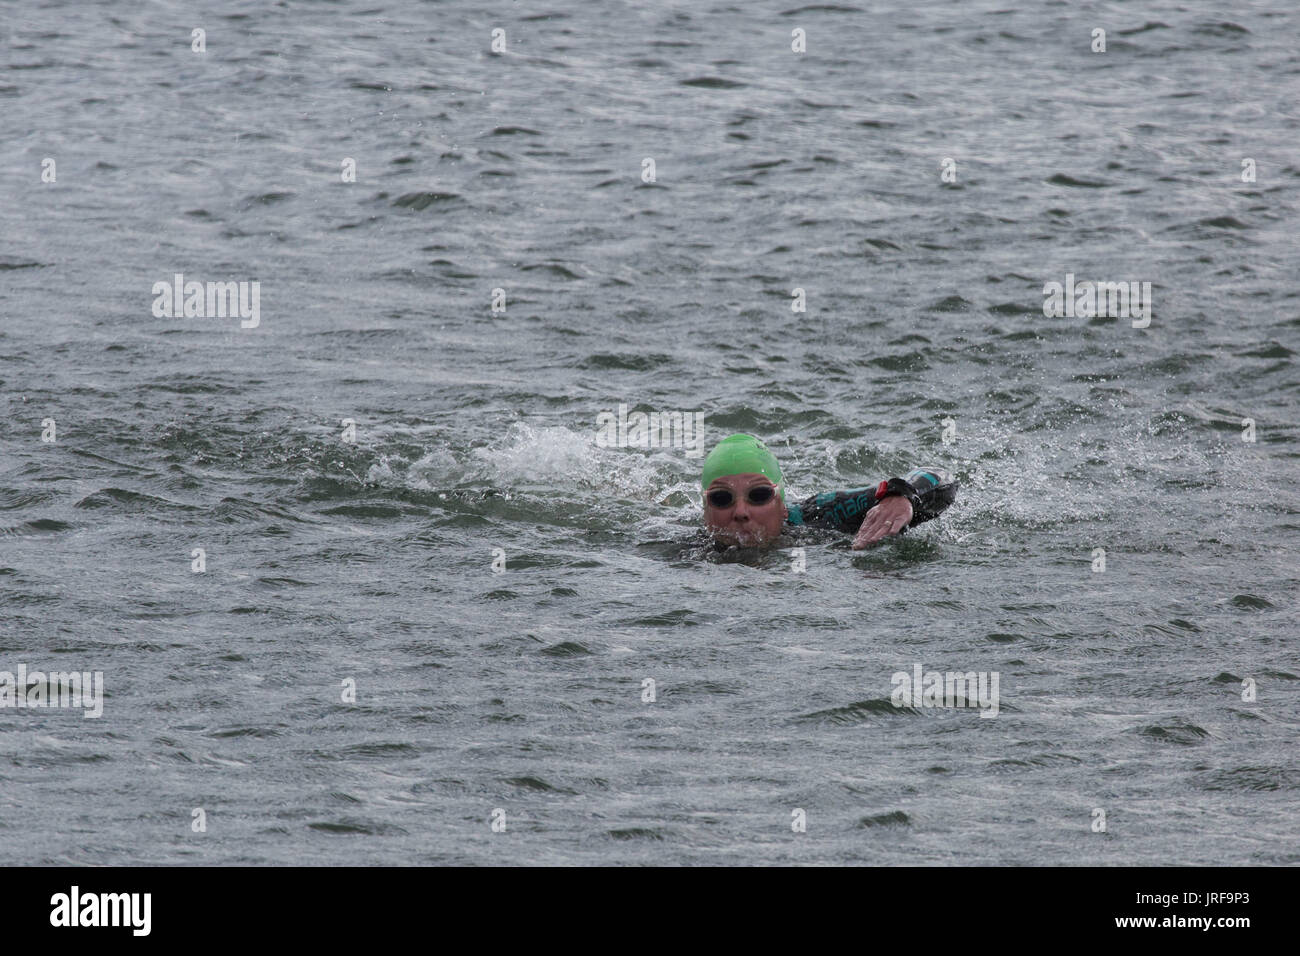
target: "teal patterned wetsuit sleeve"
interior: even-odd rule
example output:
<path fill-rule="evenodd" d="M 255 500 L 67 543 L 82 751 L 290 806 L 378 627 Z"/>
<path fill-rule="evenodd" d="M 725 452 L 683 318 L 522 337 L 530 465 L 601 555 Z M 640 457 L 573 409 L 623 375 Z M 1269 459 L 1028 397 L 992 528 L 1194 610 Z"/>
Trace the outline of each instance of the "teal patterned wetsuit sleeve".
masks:
<path fill-rule="evenodd" d="M 788 505 L 788 523 L 792 525 L 808 524 L 852 532 L 859 528 L 867 513 L 876 503 L 875 488 L 871 487 L 824 493 L 813 496 L 798 504 Z M 952 504 L 957 494 L 958 484 L 952 476 L 943 470 L 931 468 L 913 470 L 902 480 L 913 489 L 920 507 L 914 506 L 914 516 L 908 527 L 913 527 L 936 517 Z"/>

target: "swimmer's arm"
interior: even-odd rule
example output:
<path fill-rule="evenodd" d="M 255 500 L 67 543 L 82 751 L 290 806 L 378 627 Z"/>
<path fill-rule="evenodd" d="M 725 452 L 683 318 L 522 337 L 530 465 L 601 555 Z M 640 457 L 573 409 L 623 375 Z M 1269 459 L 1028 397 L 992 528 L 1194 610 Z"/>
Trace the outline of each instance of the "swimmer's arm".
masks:
<path fill-rule="evenodd" d="M 815 495 L 796 505 L 789 506 L 789 523 L 794 524 L 810 524 L 853 533 L 860 529 L 869 512 L 878 504 L 873 487 Z M 914 470 L 900 481 L 915 494 L 910 518 L 904 516 L 905 525 L 885 533 L 895 534 L 937 517 L 954 502 L 959 484 L 947 472 L 932 468 L 925 470 Z M 883 512 L 881 517 L 890 517 Z"/>

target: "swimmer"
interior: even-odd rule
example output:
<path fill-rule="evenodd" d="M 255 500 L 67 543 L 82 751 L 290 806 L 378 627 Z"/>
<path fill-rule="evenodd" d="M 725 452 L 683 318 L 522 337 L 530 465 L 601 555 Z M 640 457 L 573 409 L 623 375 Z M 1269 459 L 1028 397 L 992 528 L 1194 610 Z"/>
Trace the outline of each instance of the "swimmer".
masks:
<path fill-rule="evenodd" d="M 787 525 L 814 525 L 854 533 L 853 550 L 861 550 L 889 536 L 901 535 L 906 529 L 936 517 L 955 500 L 958 484 L 951 476 L 937 469 L 914 470 L 904 478 L 890 478 L 873 487 L 819 494 L 793 505 L 786 505 L 783 475 L 775 457 L 757 437 L 735 433 L 719 442 L 704 461 L 701 483 L 704 494 L 703 523 L 718 545 L 751 547 L 773 542 Z"/>

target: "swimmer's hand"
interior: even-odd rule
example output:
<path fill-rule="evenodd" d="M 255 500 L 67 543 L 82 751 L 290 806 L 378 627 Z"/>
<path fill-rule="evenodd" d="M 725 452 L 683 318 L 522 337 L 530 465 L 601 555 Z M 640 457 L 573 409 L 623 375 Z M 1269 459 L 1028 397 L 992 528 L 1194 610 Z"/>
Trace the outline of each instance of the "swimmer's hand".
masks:
<path fill-rule="evenodd" d="M 899 534 L 908 526 L 913 517 L 913 507 L 908 499 L 898 494 L 884 499 L 869 510 L 855 537 L 852 547 L 855 550 L 861 550 L 879 541 L 887 536 Z"/>

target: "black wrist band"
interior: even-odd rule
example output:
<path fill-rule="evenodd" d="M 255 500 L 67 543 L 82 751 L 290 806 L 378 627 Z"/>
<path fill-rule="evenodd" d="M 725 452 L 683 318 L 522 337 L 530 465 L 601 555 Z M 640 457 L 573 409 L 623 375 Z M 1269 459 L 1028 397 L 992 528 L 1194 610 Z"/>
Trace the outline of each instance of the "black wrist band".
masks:
<path fill-rule="evenodd" d="M 913 521 L 920 514 L 921 506 L 919 497 L 914 487 L 903 479 L 895 477 L 886 481 L 882 480 L 877 487 L 874 499 L 878 502 L 887 497 L 896 496 L 901 496 L 906 498 L 912 506 L 913 512 Z"/>

